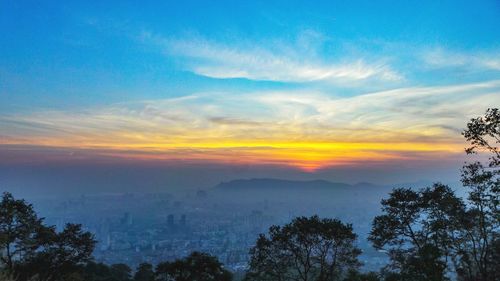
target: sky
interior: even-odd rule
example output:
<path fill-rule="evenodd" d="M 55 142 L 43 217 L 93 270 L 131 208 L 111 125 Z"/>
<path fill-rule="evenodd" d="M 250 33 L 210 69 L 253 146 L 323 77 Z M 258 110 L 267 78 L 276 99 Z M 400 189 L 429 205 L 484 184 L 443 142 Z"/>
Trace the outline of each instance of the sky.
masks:
<path fill-rule="evenodd" d="M 22 1 L 2 0 L 0 6 L 0 174 L 27 178 L 48 167 L 74 167 L 73 174 L 102 165 L 115 168 L 124 165 L 162 171 L 167 175 L 189 179 L 207 173 L 213 182 L 241 176 L 252 177 L 322 178 L 340 181 L 400 182 L 454 177 L 464 159 L 464 141 L 460 134 L 469 119 L 483 114 L 487 108 L 500 106 L 500 1 Z M 16 168 L 29 170 L 31 174 L 18 175 Z M 47 174 L 57 177 L 57 169 Z"/>

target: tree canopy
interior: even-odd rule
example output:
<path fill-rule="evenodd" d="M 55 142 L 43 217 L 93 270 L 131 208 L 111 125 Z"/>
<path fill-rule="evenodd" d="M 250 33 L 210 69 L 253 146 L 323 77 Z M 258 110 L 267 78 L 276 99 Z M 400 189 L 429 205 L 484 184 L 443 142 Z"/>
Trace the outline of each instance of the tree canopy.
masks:
<path fill-rule="evenodd" d="M 361 252 L 354 244 L 357 237 L 353 232 L 351 225 L 343 223 L 336 219 L 321 219 L 317 216 L 310 217 L 297 217 L 290 223 L 283 226 L 270 226 L 268 235 L 260 235 L 255 246 L 251 250 L 251 260 L 245 280 L 340 280 L 351 269 L 356 269 L 360 264 L 357 257 Z"/>
<path fill-rule="evenodd" d="M 375 217 L 369 239 L 375 248 L 387 250 L 392 261 L 388 269 L 392 270 L 390 275 L 405 280 L 445 280 L 454 275 L 461 280 L 481 281 L 500 280 L 500 249 L 499 244 L 500 218 L 498 210 L 500 183 L 500 156 L 499 152 L 500 136 L 500 113 L 498 109 L 488 109 L 484 116 L 471 119 L 462 135 L 471 145 L 465 149 L 469 156 L 479 155 L 478 160 L 466 163 L 462 169 L 462 183 L 468 190 L 468 196 L 465 201 L 457 197 L 452 189 L 447 186 L 440 184 L 416 191 L 410 188 L 400 188 L 393 190 L 388 199 L 382 200 L 382 215 Z"/>
<path fill-rule="evenodd" d="M 158 281 L 168 281 L 172 280 L 179 281 L 228 281 L 232 280 L 232 274 L 227 270 L 223 266 L 216 258 L 205 253 L 194 252 L 184 259 L 179 259 L 173 262 L 168 262 L 160 263 L 156 268 L 156 276 Z"/>

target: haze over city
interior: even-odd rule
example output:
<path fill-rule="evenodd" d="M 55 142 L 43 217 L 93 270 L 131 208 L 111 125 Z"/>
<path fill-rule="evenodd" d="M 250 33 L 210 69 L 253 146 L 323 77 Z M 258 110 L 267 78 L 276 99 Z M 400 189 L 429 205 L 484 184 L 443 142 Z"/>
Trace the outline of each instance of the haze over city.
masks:
<path fill-rule="evenodd" d="M 0 0 L 0 190 L 6 207 L 17 198 L 33 203 L 34 212 L 57 231 L 63 231 L 68 223 L 77 223 L 96 238 L 87 257 L 92 263 L 129 266 L 129 274 L 145 262 L 160 275 L 162 262 L 174 261 L 202 251 L 218 259 L 238 280 L 262 280 L 252 258 L 259 234 L 271 232 L 270 226 L 298 225 L 302 216 L 317 224 L 317 217 L 340 220 L 356 235 L 355 244 L 359 249 L 360 272 L 374 272 L 387 279 L 383 268 L 395 260 L 390 249 L 382 248 L 375 218 L 387 214 L 387 197 L 398 199 L 397 188 L 407 188 L 423 201 L 431 190 L 451 196 L 464 211 L 478 202 L 469 202 L 471 180 L 466 165 L 471 161 L 489 161 L 493 173 L 486 186 L 498 186 L 498 108 L 500 104 L 500 2 L 496 0 L 470 1 L 22 1 Z M 442 271 L 447 280 L 485 280 L 495 277 L 486 269 L 478 270 L 483 279 L 466 279 L 459 266 Z M 0 275 L 15 272 L 14 262 L 3 264 L 0 259 Z M 0 240 L 0 257 L 15 247 Z M 81 261 L 80 274 L 95 264 Z M 422 256 L 420 244 L 411 255 Z M 426 219 L 414 224 L 422 231 Z M 431 205 L 419 202 L 423 213 Z M 490 138 L 491 147 L 479 138 Z M 467 225 L 463 216 L 457 225 Z M 418 239 L 400 245 L 403 249 Z M 395 273 L 405 275 L 405 268 Z M 446 255 L 445 267 L 451 263 Z"/>

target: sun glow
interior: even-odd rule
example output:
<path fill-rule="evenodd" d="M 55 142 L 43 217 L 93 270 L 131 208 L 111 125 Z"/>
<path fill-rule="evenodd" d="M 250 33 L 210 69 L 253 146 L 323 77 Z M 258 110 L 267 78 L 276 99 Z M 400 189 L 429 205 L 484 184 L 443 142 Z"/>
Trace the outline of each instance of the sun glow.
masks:
<path fill-rule="evenodd" d="M 200 162 L 208 162 L 235 165 L 273 165 L 294 167 L 307 172 L 313 172 L 324 168 L 338 166 L 355 166 L 360 164 L 385 162 L 393 160 L 412 160 L 431 155 L 435 157 L 462 153 L 462 144 L 446 143 L 404 142 L 396 143 L 374 142 L 329 142 L 269 140 L 222 140 L 208 142 L 192 140 L 188 142 L 176 141 L 172 140 L 168 143 L 138 142 L 110 142 L 109 139 L 103 142 L 85 140 L 87 141 L 60 139 L 40 139 L 36 144 L 43 147 L 54 147 L 79 151 L 79 153 L 92 152 L 92 154 L 109 157 L 142 160 Z M 32 139 L 29 144 L 34 144 Z"/>
<path fill-rule="evenodd" d="M 0 124 L 3 130 L 0 136 L 0 145 L 12 150 L 22 146 L 29 149 L 62 150 L 76 159 L 75 154 L 85 158 L 91 157 L 145 161 L 164 161 L 176 164 L 182 162 L 220 163 L 230 165 L 270 165 L 282 167 L 292 167 L 311 172 L 331 167 L 376 165 L 390 162 L 397 163 L 417 161 L 430 161 L 451 159 L 463 153 L 464 144 L 460 134 L 463 121 L 499 99 L 500 81 L 493 82 L 421 88 L 405 88 L 344 98 L 304 92 L 265 92 L 228 95 L 206 93 L 178 98 L 142 101 L 90 108 L 79 111 L 41 111 L 21 114 L 0 116 Z M 454 101 L 455 107 L 447 106 Z"/>

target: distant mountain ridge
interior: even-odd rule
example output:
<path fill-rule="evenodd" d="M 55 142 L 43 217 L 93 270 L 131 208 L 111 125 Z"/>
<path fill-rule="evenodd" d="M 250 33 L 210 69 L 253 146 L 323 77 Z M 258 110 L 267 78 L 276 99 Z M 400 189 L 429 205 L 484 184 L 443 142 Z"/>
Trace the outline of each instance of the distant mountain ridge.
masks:
<path fill-rule="evenodd" d="M 239 179 L 226 182 L 222 182 L 212 188 L 212 189 L 229 191 L 230 190 L 234 191 L 255 190 L 255 191 L 263 189 L 268 191 L 275 190 L 305 190 L 309 191 L 314 190 L 322 190 L 324 191 L 329 190 L 350 189 L 366 187 L 382 187 L 369 183 L 358 183 L 354 185 L 337 182 L 332 182 L 325 180 L 291 180 L 268 178 L 253 178 L 251 179 Z"/>
<path fill-rule="evenodd" d="M 364 206 L 371 205 L 374 211 L 379 210 L 379 204 L 381 199 L 386 197 L 392 188 L 388 186 L 380 186 L 369 183 L 345 184 L 347 183 L 332 182 L 325 180 L 293 180 L 270 178 L 252 178 L 250 179 L 239 179 L 226 182 L 221 182 L 209 190 L 211 195 L 222 200 L 245 203 L 266 201 L 283 203 L 286 202 L 296 204 L 304 209 L 306 205 L 313 209 L 322 206 L 328 209 L 332 206 L 347 208 L 351 206 Z"/>

